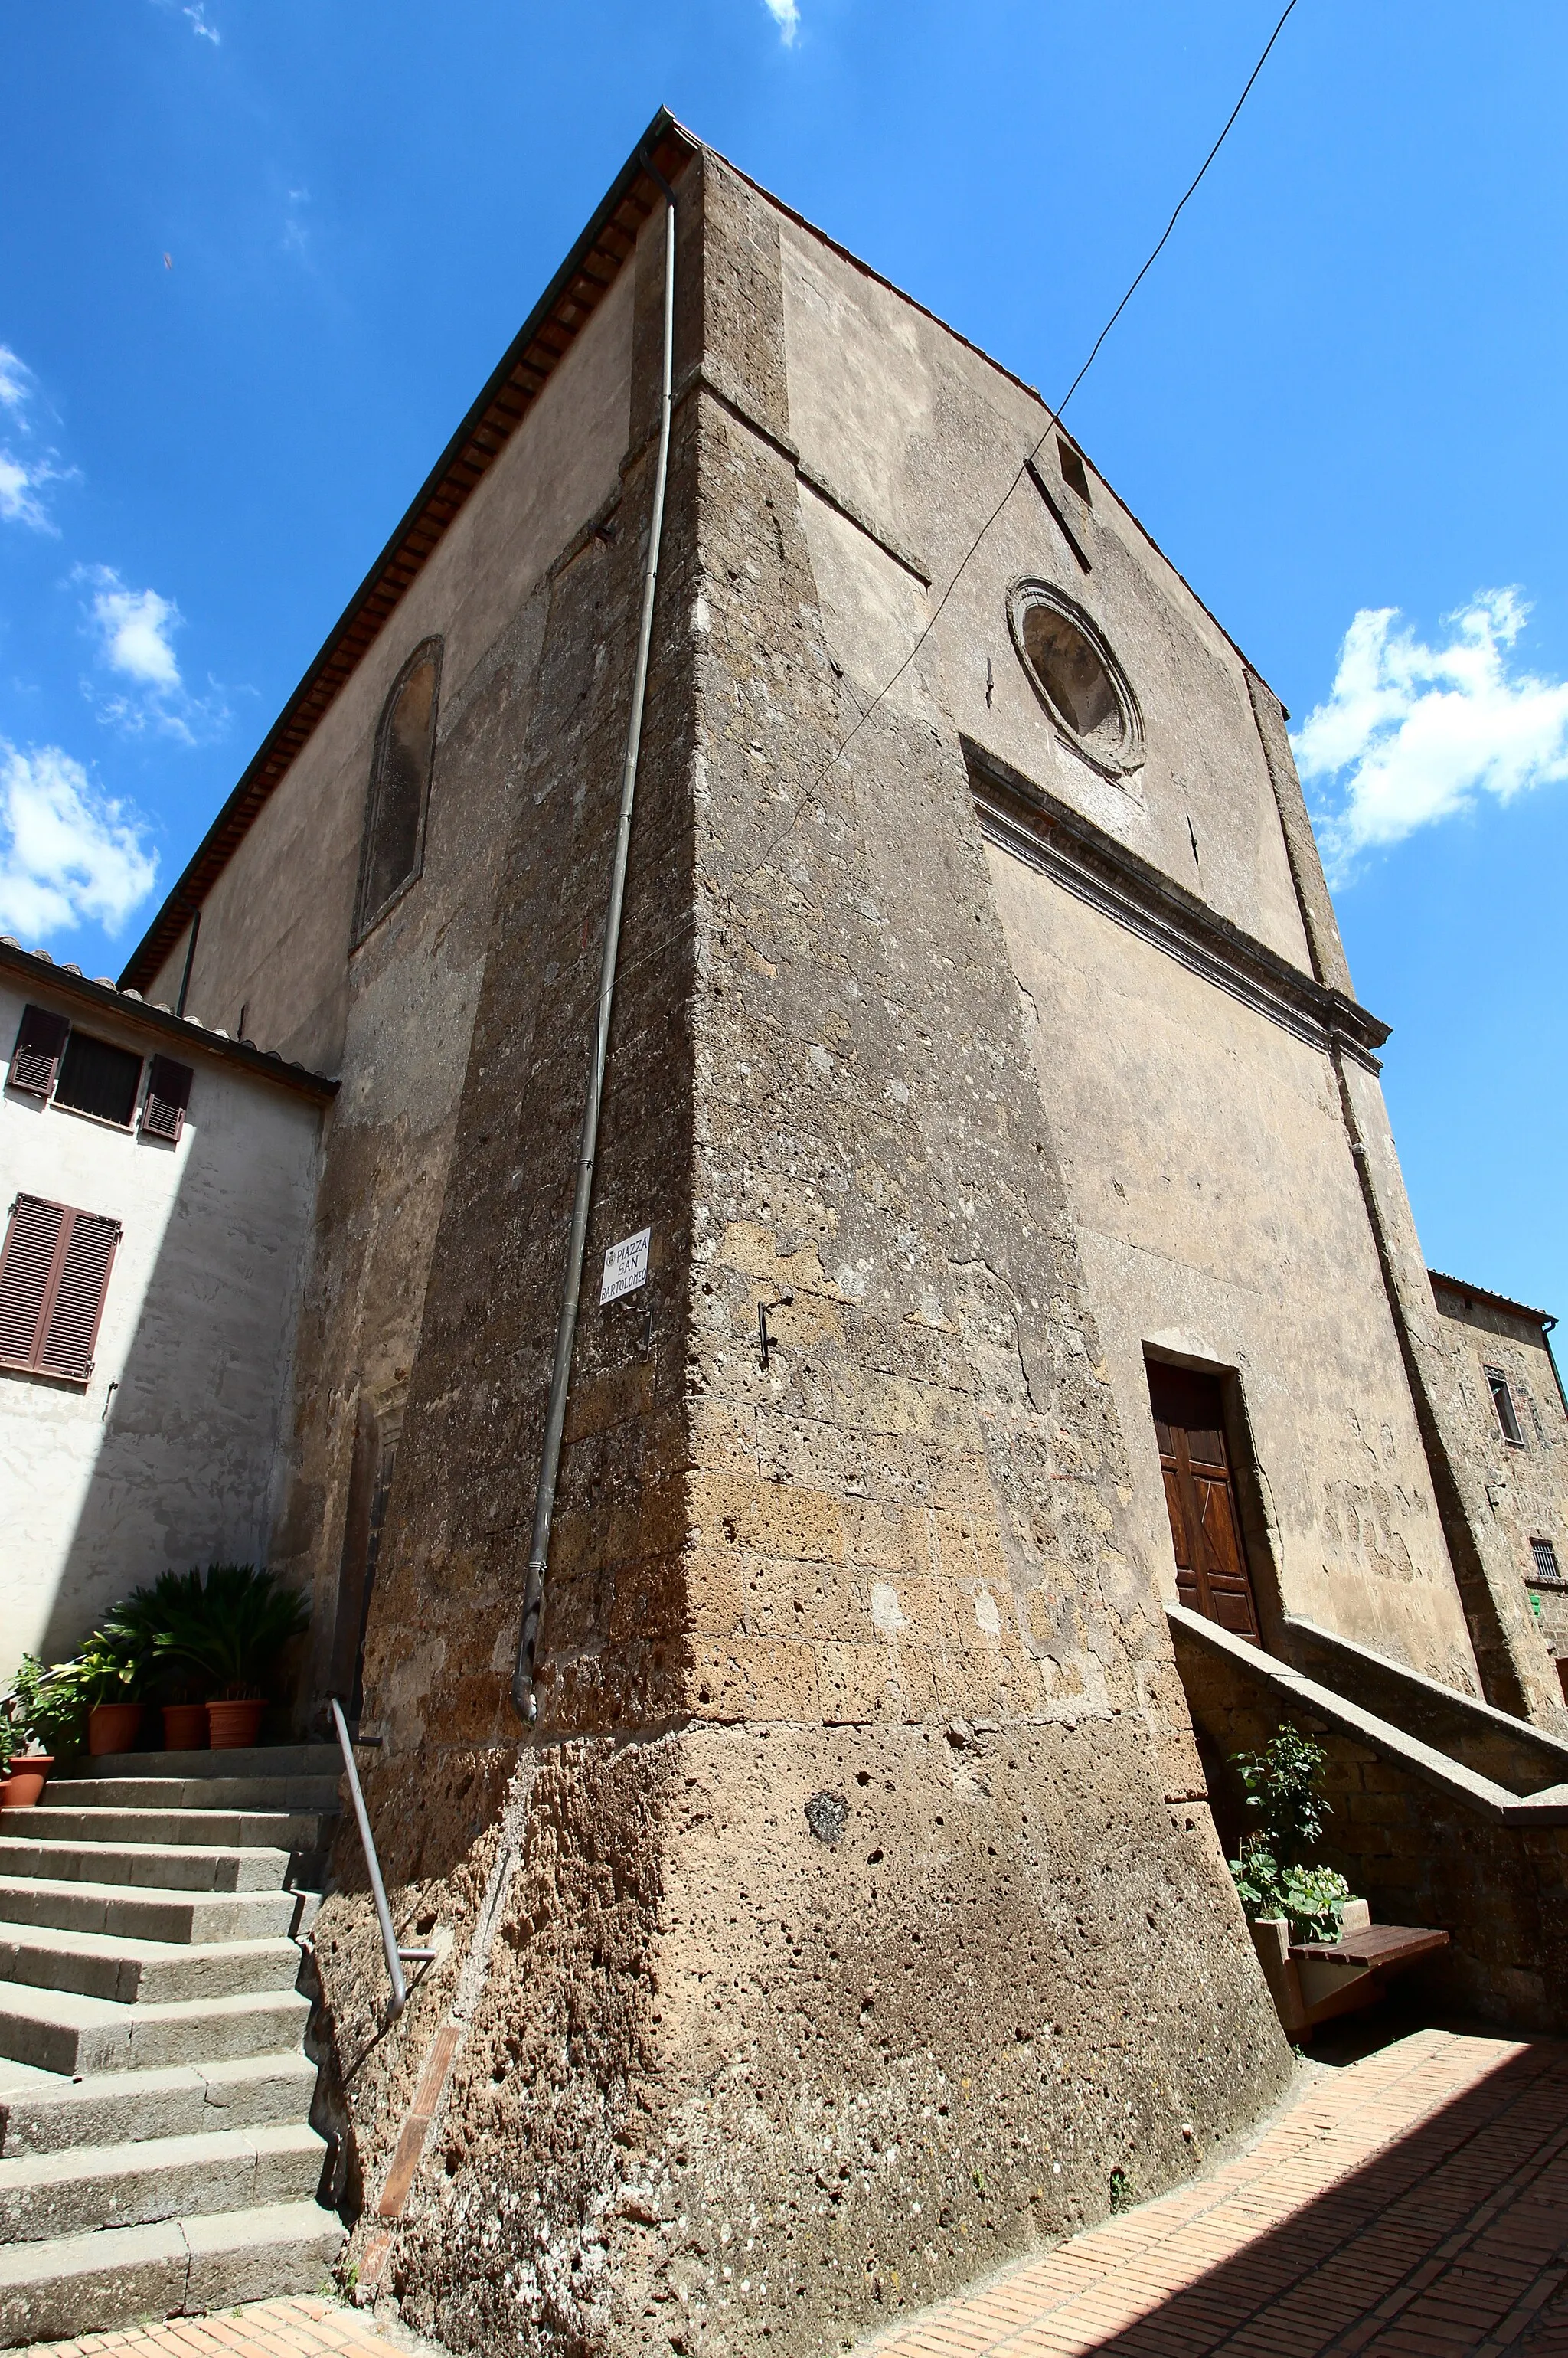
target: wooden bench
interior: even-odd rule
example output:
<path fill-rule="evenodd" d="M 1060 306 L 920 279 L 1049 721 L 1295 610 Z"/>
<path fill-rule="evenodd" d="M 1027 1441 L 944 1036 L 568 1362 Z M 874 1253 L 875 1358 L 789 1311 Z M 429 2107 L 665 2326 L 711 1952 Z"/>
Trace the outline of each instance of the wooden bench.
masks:
<path fill-rule="evenodd" d="M 1367 1902 L 1355 1899 L 1346 1905 L 1339 1939 L 1332 1942 L 1292 1942 L 1284 1918 L 1260 1919 L 1251 1926 L 1252 1941 L 1283 2028 L 1292 2037 L 1306 2035 L 1330 2018 L 1369 2006 L 1383 1996 L 1391 1974 L 1449 1945 L 1448 1931 L 1424 1928 L 1372 1925 Z"/>

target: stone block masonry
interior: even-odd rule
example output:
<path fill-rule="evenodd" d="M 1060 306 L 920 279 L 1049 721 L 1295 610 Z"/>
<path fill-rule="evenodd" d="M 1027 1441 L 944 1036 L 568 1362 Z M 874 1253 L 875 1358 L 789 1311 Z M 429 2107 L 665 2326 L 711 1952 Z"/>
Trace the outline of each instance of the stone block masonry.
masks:
<path fill-rule="evenodd" d="M 1143 1699 L 1170 1692 L 1171 1651 L 1157 1598 L 1119 1524 L 1127 1464 L 957 736 L 919 696 L 890 700 L 836 761 L 859 708 L 826 625 L 789 438 L 776 211 L 702 154 L 681 175 L 676 427 L 589 1270 L 617 1238 L 652 1227 L 648 1286 L 581 1321 L 539 1654 L 539 1725 L 525 1743 L 507 1700 L 598 960 L 650 475 L 658 236 L 639 244 L 629 449 L 614 525 L 554 575 L 515 737 L 494 749 L 517 780 L 384 1534 L 366 1660 L 366 1714 L 384 1739 L 365 1784 L 401 1921 L 457 1935 L 392 2037 L 377 2036 L 380 1955 L 350 1855 L 316 1937 L 353 2161 L 373 2204 L 437 2024 L 455 2010 L 464 2034 L 382 2278 L 409 2322 L 460 2350 L 822 2351 L 883 2314 L 1104 2213 L 1132 2147 L 1151 2185 L 1188 2168 L 1184 2125 L 1219 2139 L 1273 2101 L 1289 2066 L 1204 1808 L 1189 1737 Z M 485 1970 L 460 1980 L 488 1894 L 495 1913 Z"/>

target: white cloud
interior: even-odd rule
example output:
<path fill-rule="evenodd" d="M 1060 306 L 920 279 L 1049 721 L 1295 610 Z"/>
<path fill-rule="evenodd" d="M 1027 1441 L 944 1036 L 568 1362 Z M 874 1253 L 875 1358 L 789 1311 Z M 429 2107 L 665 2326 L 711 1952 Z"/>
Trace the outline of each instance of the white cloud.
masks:
<path fill-rule="evenodd" d="M 32 373 L 11 349 L 0 344 L 0 406 L 18 414 L 31 397 Z"/>
<path fill-rule="evenodd" d="M 85 611 L 87 625 L 96 642 L 100 666 L 127 686 L 103 693 L 91 681 L 83 681 L 83 691 L 93 702 L 101 721 L 135 736 L 150 730 L 192 744 L 220 736 L 231 717 L 221 689 L 211 683 L 206 698 L 191 696 L 181 676 L 172 637 L 185 621 L 176 603 L 151 589 L 129 590 L 112 568 L 79 566 L 73 579 L 90 587 L 92 594 Z"/>
<path fill-rule="evenodd" d="M 150 589 L 138 591 L 127 590 L 109 568 L 95 569 L 100 584 L 92 600 L 92 619 L 100 634 L 103 657 L 111 668 L 135 682 L 160 690 L 178 690 L 182 684 L 169 633 L 183 622 L 177 605 Z"/>
<path fill-rule="evenodd" d="M 1331 879 L 1344 882 L 1363 853 L 1397 843 L 1419 827 L 1471 808 L 1483 793 L 1505 804 L 1524 790 L 1568 778 L 1568 685 L 1510 669 L 1510 654 L 1530 611 L 1518 590 L 1479 591 L 1465 608 L 1444 619 L 1450 632 L 1446 645 L 1428 646 L 1390 609 L 1358 611 L 1346 636 L 1330 697 L 1310 713 L 1292 741 L 1303 779 L 1318 786 L 1314 814 Z"/>
<path fill-rule="evenodd" d="M 113 936 L 155 884 L 157 861 L 138 819 L 126 805 L 103 795 L 81 765 L 53 745 L 24 752 L 0 739 L 0 927 L 30 944 L 85 921 L 95 921 Z"/>
<path fill-rule="evenodd" d="M 57 467 L 53 450 L 19 455 L 10 445 L 0 445 L 0 517 L 52 534 L 59 530 L 38 494 L 49 483 L 65 479 L 66 471 Z M 31 371 L 10 348 L 0 344 L 0 408 L 8 413 L 14 429 L 24 441 L 31 441 L 33 429 L 27 413 L 35 396 L 35 381 Z"/>
<path fill-rule="evenodd" d="M 793 46 L 798 34 L 800 19 L 797 0 L 763 0 L 763 4 L 779 28 L 783 44 L 787 48 Z"/>
<path fill-rule="evenodd" d="M 209 40 L 215 46 L 221 45 L 221 34 L 205 21 L 203 5 L 183 6 L 182 13 L 190 23 L 195 35 Z"/>

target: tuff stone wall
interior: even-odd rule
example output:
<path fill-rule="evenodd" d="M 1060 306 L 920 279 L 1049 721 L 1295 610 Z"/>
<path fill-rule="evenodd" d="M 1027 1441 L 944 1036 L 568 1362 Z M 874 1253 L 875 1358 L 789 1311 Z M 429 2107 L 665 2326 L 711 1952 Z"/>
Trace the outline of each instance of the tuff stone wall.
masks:
<path fill-rule="evenodd" d="M 343 1055 L 306 1325 L 298 1482 L 279 1551 L 315 1578 L 324 1633 L 371 1416 L 402 1419 L 365 1656 L 365 1784 L 400 1926 L 438 1952 L 400 2024 L 383 2029 L 381 1950 L 351 1839 L 316 1931 L 330 2109 L 365 2212 L 352 2249 L 411 2321 L 461 2349 L 815 2352 L 1107 2209 L 1113 2168 L 1150 2192 L 1269 2104 L 1290 2067 L 1226 1874 L 1160 1598 L 1172 1569 L 1140 1379 L 1142 1344 L 1263 1373 L 1260 1421 L 1287 1433 L 1292 1367 L 1328 1355 L 1287 1480 L 1271 1440 L 1258 1490 L 1309 1595 L 1457 1686 L 1504 1680 L 1530 1704 L 1533 1628 L 1468 1522 L 1475 1466 L 1442 1455 L 1447 1362 L 1420 1323 L 1419 1258 L 1372 1073 L 1340 1055 L 1336 1025 L 1357 1023 L 1275 708 L 1226 637 L 1098 479 L 1076 508 L 1022 479 L 914 658 L 898 668 L 1044 419 L 1037 398 L 702 152 L 680 174 L 675 440 L 614 1024 L 530 1734 L 508 1699 L 585 1084 L 654 460 L 664 222 L 656 211 L 592 326 L 471 501 L 226 876 L 201 932 L 206 982 Z M 971 783 L 976 750 L 1033 780 L 1333 1012 L 1311 1042 L 1007 865 L 985 839 Z M 371 730 L 402 655 L 429 631 L 449 641 L 427 871 L 378 936 L 351 957 L 346 929 Z M 1006 593 L 1022 574 L 1074 589 L 1137 675 L 1151 757 L 1130 787 L 1100 777 L 1051 728 L 1010 646 Z M 1177 1095 L 1184 1058 L 1220 1076 L 1216 1190 L 1200 1137 L 1150 1124 L 1151 1088 Z M 258 892 L 308 842 L 313 794 L 332 849 L 298 931 Z M 648 1286 L 601 1310 L 595 1281 L 607 1246 L 649 1226 Z M 1139 1044 L 1153 1005 L 1183 1015 L 1150 1071 Z M 1358 1483 L 1379 1497 L 1330 1531 L 1321 1498 Z M 401 2142 L 418 2091 L 435 2126 L 418 2152 Z M 1147 1233 L 1115 1184 L 1123 1146 Z"/>
<path fill-rule="evenodd" d="M 248 1036 L 344 1078 L 326 1129 L 319 1199 L 299 1319 L 297 1416 L 271 1551 L 274 1565 L 314 1596 L 311 1644 L 298 1690 L 303 1710 L 351 1678 L 367 1518 L 382 1463 L 398 1433 L 414 1363 L 504 856 L 520 807 L 521 763 L 551 593 L 549 570 L 617 492 L 627 437 L 633 287 L 626 274 L 613 286 L 485 481 L 482 497 L 470 502 L 245 838 L 203 911 L 188 1004 L 209 1022 L 234 1029 L 243 1004 Z M 437 743 L 420 880 L 356 947 L 351 924 L 372 750 L 383 701 L 410 650 L 432 633 L 444 643 Z M 186 954 L 182 940 L 147 996 L 173 1001 Z"/>
<path fill-rule="evenodd" d="M 639 251 L 632 445 L 616 531 L 553 578 L 445 1197 L 387 1525 L 367 1666 L 367 1711 L 384 1743 L 366 1786 L 403 1921 L 451 1929 L 453 1949 L 394 2038 L 373 2039 L 379 1962 L 363 1899 L 330 1901 L 317 1940 L 362 2182 L 380 2185 L 434 2020 L 457 2004 L 464 2038 L 385 2277 L 406 2317 L 459 2346 L 811 2351 L 1108 2207 L 1112 2167 L 1153 2188 L 1269 2103 L 1289 2069 L 1209 1824 L 1156 1595 L 1121 1530 L 1126 1463 L 956 733 L 915 704 L 890 705 L 835 764 L 858 704 L 826 633 L 788 432 L 776 215 L 708 158 L 681 182 L 679 405 L 589 1271 L 617 1236 L 652 1225 L 649 1289 L 581 1320 L 541 1644 L 538 1730 L 523 1747 L 507 1697 L 592 1003 L 648 485 L 657 245 Z M 511 1862 L 482 1985 L 460 1985 L 470 1933 L 502 1856 Z"/>

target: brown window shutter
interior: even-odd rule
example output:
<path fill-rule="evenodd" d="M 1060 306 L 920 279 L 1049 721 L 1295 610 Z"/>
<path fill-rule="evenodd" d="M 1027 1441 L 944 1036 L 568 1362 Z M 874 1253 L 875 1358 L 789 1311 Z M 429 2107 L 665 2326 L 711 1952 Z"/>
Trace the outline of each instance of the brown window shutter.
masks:
<path fill-rule="evenodd" d="M 48 1305 L 37 1363 L 41 1370 L 85 1383 L 92 1375 L 94 1349 L 114 1252 L 121 1233 L 120 1223 L 81 1211 L 67 1213 L 68 1227 L 57 1249 L 53 1296 Z"/>
<path fill-rule="evenodd" d="M 50 1096 L 70 1028 L 69 1019 L 31 1003 L 25 1007 L 7 1076 L 10 1087 L 47 1098 Z"/>
<path fill-rule="evenodd" d="M 85 1385 L 92 1375 L 93 1352 L 115 1249 L 122 1231 L 119 1222 L 27 1195 L 16 1196 L 0 1262 L 0 1362 L 49 1373 Z"/>
<path fill-rule="evenodd" d="M 43 1325 L 43 1312 L 62 1228 L 69 1216 L 64 1206 L 20 1194 L 13 1204 L 4 1249 L 0 1253 L 0 1361 L 27 1368 L 35 1365 Z"/>
<path fill-rule="evenodd" d="M 194 1076 L 192 1068 L 162 1055 L 152 1057 L 148 1086 L 142 1114 L 142 1132 L 173 1143 L 180 1138 Z"/>

